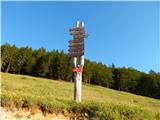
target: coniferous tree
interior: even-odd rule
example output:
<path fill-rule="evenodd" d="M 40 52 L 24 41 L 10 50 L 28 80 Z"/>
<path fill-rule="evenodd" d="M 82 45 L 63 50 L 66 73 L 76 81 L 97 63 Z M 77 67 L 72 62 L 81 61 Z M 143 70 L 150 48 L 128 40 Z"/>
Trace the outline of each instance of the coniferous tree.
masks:
<path fill-rule="evenodd" d="M 14 57 L 16 57 L 16 61 L 15 61 L 13 66 L 14 68 L 14 72 L 19 73 L 17 74 L 24 73 L 23 71 L 25 63 L 26 65 L 27 63 L 30 59 L 30 58 L 32 55 L 32 49 L 28 47 L 23 47 L 19 49 L 18 48 L 16 56 Z"/>
<path fill-rule="evenodd" d="M 36 64 L 36 58 L 35 54 L 36 54 L 34 50 L 30 51 L 29 50 L 29 54 L 28 59 L 24 64 L 22 67 L 21 73 L 23 74 L 32 75 L 33 71 L 33 66 L 37 65 Z"/>
<path fill-rule="evenodd" d="M 48 52 L 43 48 L 41 48 L 37 50 L 32 50 L 32 48 L 28 47 L 24 47 L 18 48 L 14 45 L 4 44 L 5 45 L 1 45 L 1 71 L 5 72 L 23 74 L 31 75 L 50 78 L 50 79 L 59 80 L 59 79 L 68 81 L 72 81 L 72 59 L 66 54 L 62 51 L 61 52 L 53 50 L 54 51 Z M 93 62 L 89 60 L 85 60 L 84 70 L 83 75 L 83 82 L 86 83 L 98 85 L 111 88 L 118 90 L 121 90 L 134 93 L 143 95 L 156 98 L 160 98 L 160 73 L 156 73 L 155 71 L 151 70 L 150 70 L 148 74 L 137 70 L 132 68 L 118 68 L 113 64 L 109 67 L 104 64 L 100 63 Z"/>
<path fill-rule="evenodd" d="M 36 61 L 36 63 L 33 67 L 32 71 L 32 75 L 37 76 L 43 77 L 47 77 L 48 73 L 49 61 L 49 56 L 44 48 L 42 48 L 38 49 L 35 53 Z"/>
<path fill-rule="evenodd" d="M 121 73 L 119 68 L 115 68 L 112 72 L 113 73 L 114 87 L 116 90 L 120 90 L 121 86 Z"/>
<path fill-rule="evenodd" d="M 15 45 L 11 46 L 10 45 L 6 43 L 7 44 L 2 45 L 1 48 L 1 70 L 5 72 L 9 72 L 12 68 L 13 71 L 13 68 L 14 70 L 13 65 L 16 60 L 17 49 Z"/>
<path fill-rule="evenodd" d="M 84 71 L 83 74 L 83 82 L 85 83 L 89 83 L 90 84 L 91 79 L 93 71 L 92 63 L 88 60 L 85 60 L 85 64 L 83 70 Z"/>

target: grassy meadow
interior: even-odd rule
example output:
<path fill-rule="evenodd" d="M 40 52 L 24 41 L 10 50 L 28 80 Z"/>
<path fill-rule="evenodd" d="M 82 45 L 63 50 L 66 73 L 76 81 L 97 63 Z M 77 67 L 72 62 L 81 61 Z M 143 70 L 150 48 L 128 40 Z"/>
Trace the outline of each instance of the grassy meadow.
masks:
<path fill-rule="evenodd" d="M 19 75 L 5 73 L 1 73 L 1 103 L 2 106 L 5 107 L 29 108 L 36 105 L 45 113 L 51 112 L 61 112 L 65 114 L 65 112 L 72 114 L 72 117 L 76 117 L 79 119 L 111 120 L 160 120 L 160 100 L 141 96 L 125 92 L 119 91 L 114 90 L 98 86 L 90 85 L 83 85 L 82 92 L 82 103 L 77 103 L 73 101 L 73 92 L 74 84 L 69 82 L 59 81 L 42 78 L 32 77 L 31 76 Z"/>

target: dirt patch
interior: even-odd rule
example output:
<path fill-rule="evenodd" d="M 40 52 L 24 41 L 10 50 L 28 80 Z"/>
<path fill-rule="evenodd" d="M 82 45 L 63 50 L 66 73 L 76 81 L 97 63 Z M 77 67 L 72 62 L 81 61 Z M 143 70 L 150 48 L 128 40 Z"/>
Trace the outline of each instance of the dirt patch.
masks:
<path fill-rule="evenodd" d="M 24 109 L 17 109 L 15 108 L 11 110 L 3 107 L 0 107 L 0 112 L 1 120 L 70 120 L 70 117 L 68 116 L 66 116 L 61 113 L 48 113 L 48 114 L 44 116 L 44 114 L 36 108 L 30 110 L 32 111 L 29 111 L 28 109 L 28 111 Z"/>

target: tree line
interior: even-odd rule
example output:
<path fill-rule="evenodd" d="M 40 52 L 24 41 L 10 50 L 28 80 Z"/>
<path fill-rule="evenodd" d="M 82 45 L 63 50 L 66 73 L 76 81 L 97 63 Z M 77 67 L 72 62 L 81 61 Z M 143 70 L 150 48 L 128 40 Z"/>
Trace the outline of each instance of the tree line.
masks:
<path fill-rule="evenodd" d="M 55 80 L 59 80 L 72 81 L 73 83 L 72 63 L 72 59 L 66 54 L 62 51 L 54 50 L 50 51 L 46 51 L 46 49 L 44 48 L 40 48 L 36 50 L 35 50 L 30 47 L 23 47 L 19 48 L 14 45 L 11 45 L 6 43 L 6 44 L 1 45 L 1 71 L 4 72 L 18 74 L 28 75 L 47 78 Z M 107 66 L 107 65 L 100 62 L 96 62 L 85 59 L 84 71 L 83 76 L 83 83 L 86 84 L 92 84 L 110 88 L 118 90 L 123 91 L 131 92 L 132 93 L 160 99 L 160 73 L 157 73 L 152 70 L 151 70 L 147 73 L 141 72 L 133 68 L 128 68 L 124 67 L 120 68 L 116 67 L 114 64 Z"/>

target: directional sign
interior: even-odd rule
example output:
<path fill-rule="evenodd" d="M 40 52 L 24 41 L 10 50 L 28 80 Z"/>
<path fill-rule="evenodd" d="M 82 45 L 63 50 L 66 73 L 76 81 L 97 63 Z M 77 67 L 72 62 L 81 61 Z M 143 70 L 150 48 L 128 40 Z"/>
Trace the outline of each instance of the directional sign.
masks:
<path fill-rule="evenodd" d="M 79 40 L 79 42 L 78 41 L 76 42 L 72 41 L 68 43 L 70 44 L 83 44 L 84 42 L 84 40 L 80 40 L 82 41 Z"/>
<path fill-rule="evenodd" d="M 77 47 L 73 48 L 69 48 L 68 51 L 73 52 L 74 52 L 77 51 L 75 52 L 79 51 L 80 52 L 84 50 L 84 47 L 75 48 Z"/>
<path fill-rule="evenodd" d="M 69 54 L 71 57 L 80 56 L 84 55 L 84 38 L 89 36 L 88 35 L 88 34 L 85 33 L 84 28 L 85 27 L 80 26 L 72 28 L 69 30 L 71 35 L 73 35 L 73 40 L 70 40 L 69 43 L 69 51 L 68 49 L 69 53 Z"/>
<path fill-rule="evenodd" d="M 73 44 L 69 45 L 69 51 L 80 51 L 84 50 L 84 43 L 82 44 Z"/>
<path fill-rule="evenodd" d="M 69 45 L 69 48 L 73 49 L 78 48 L 84 48 L 84 43 L 82 44 L 73 44 Z"/>
<path fill-rule="evenodd" d="M 72 57 L 84 55 L 84 39 L 77 39 L 69 41 L 69 49 L 68 52 L 69 50 L 69 55 Z"/>
<path fill-rule="evenodd" d="M 82 51 L 72 51 L 68 54 L 83 54 L 84 52 L 84 50 L 80 50 Z"/>
<path fill-rule="evenodd" d="M 84 31 L 84 28 L 78 27 L 73 28 L 69 29 L 70 32 L 75 31 Z"/>
<path fill-rule="evenodd" d="M 85 34 L 84 31 L 73 31 L 69 33 L 72 35 L 78 35 Z"/>
<path fill-rule="evenodd" d="M 75 30 L 69 32 L 71 33 L 84 33 L 84 30 L 82 29 L 80 30 Z"/>
<path fill-rule="evenodd" d="M 84 55 L 84 52 L 73 52 L 68 54 L 70 55 L 68 56 L 75 56 Z"/>
<path fill-rule="evenodd" d="M 84 52 L 84 49 L 70 49 L 68 50 L 70 53 L 75 52 Z"/>
<path fill-rule="evenodd" d="M 77 43 L 84 42 L 84 39 L 73 39 L 75 40 L 70 40 L 69 43 Z"/>
<path fill-rule="evenodd" d="M 69 47 L 79 47 L 84 46 L 84 42 L 80 42 L 82 43 L 71 43 L 70 42 Z"/>
<path fill-rule="evenodd" d="M 84 51 L 83 53 L 69 53 L 69 55 L 70 57 L 74 57 L 84 55 Z"/>
<path fill-rule="evenodd" d="M 88 37 L 88 34 L 79 34 L 81 35 L 77 34 L 79 35 L 74 35 L 74 38 L 84 38 Z"/>
<path fill-rule="evenodd" d="M 74 38 L 81 38 L 88 37 L 88 34 L 85 33 L 83 28 L 72 28 L 74 29 L 70 29 L 70 34 L 74 36 Z"/>

